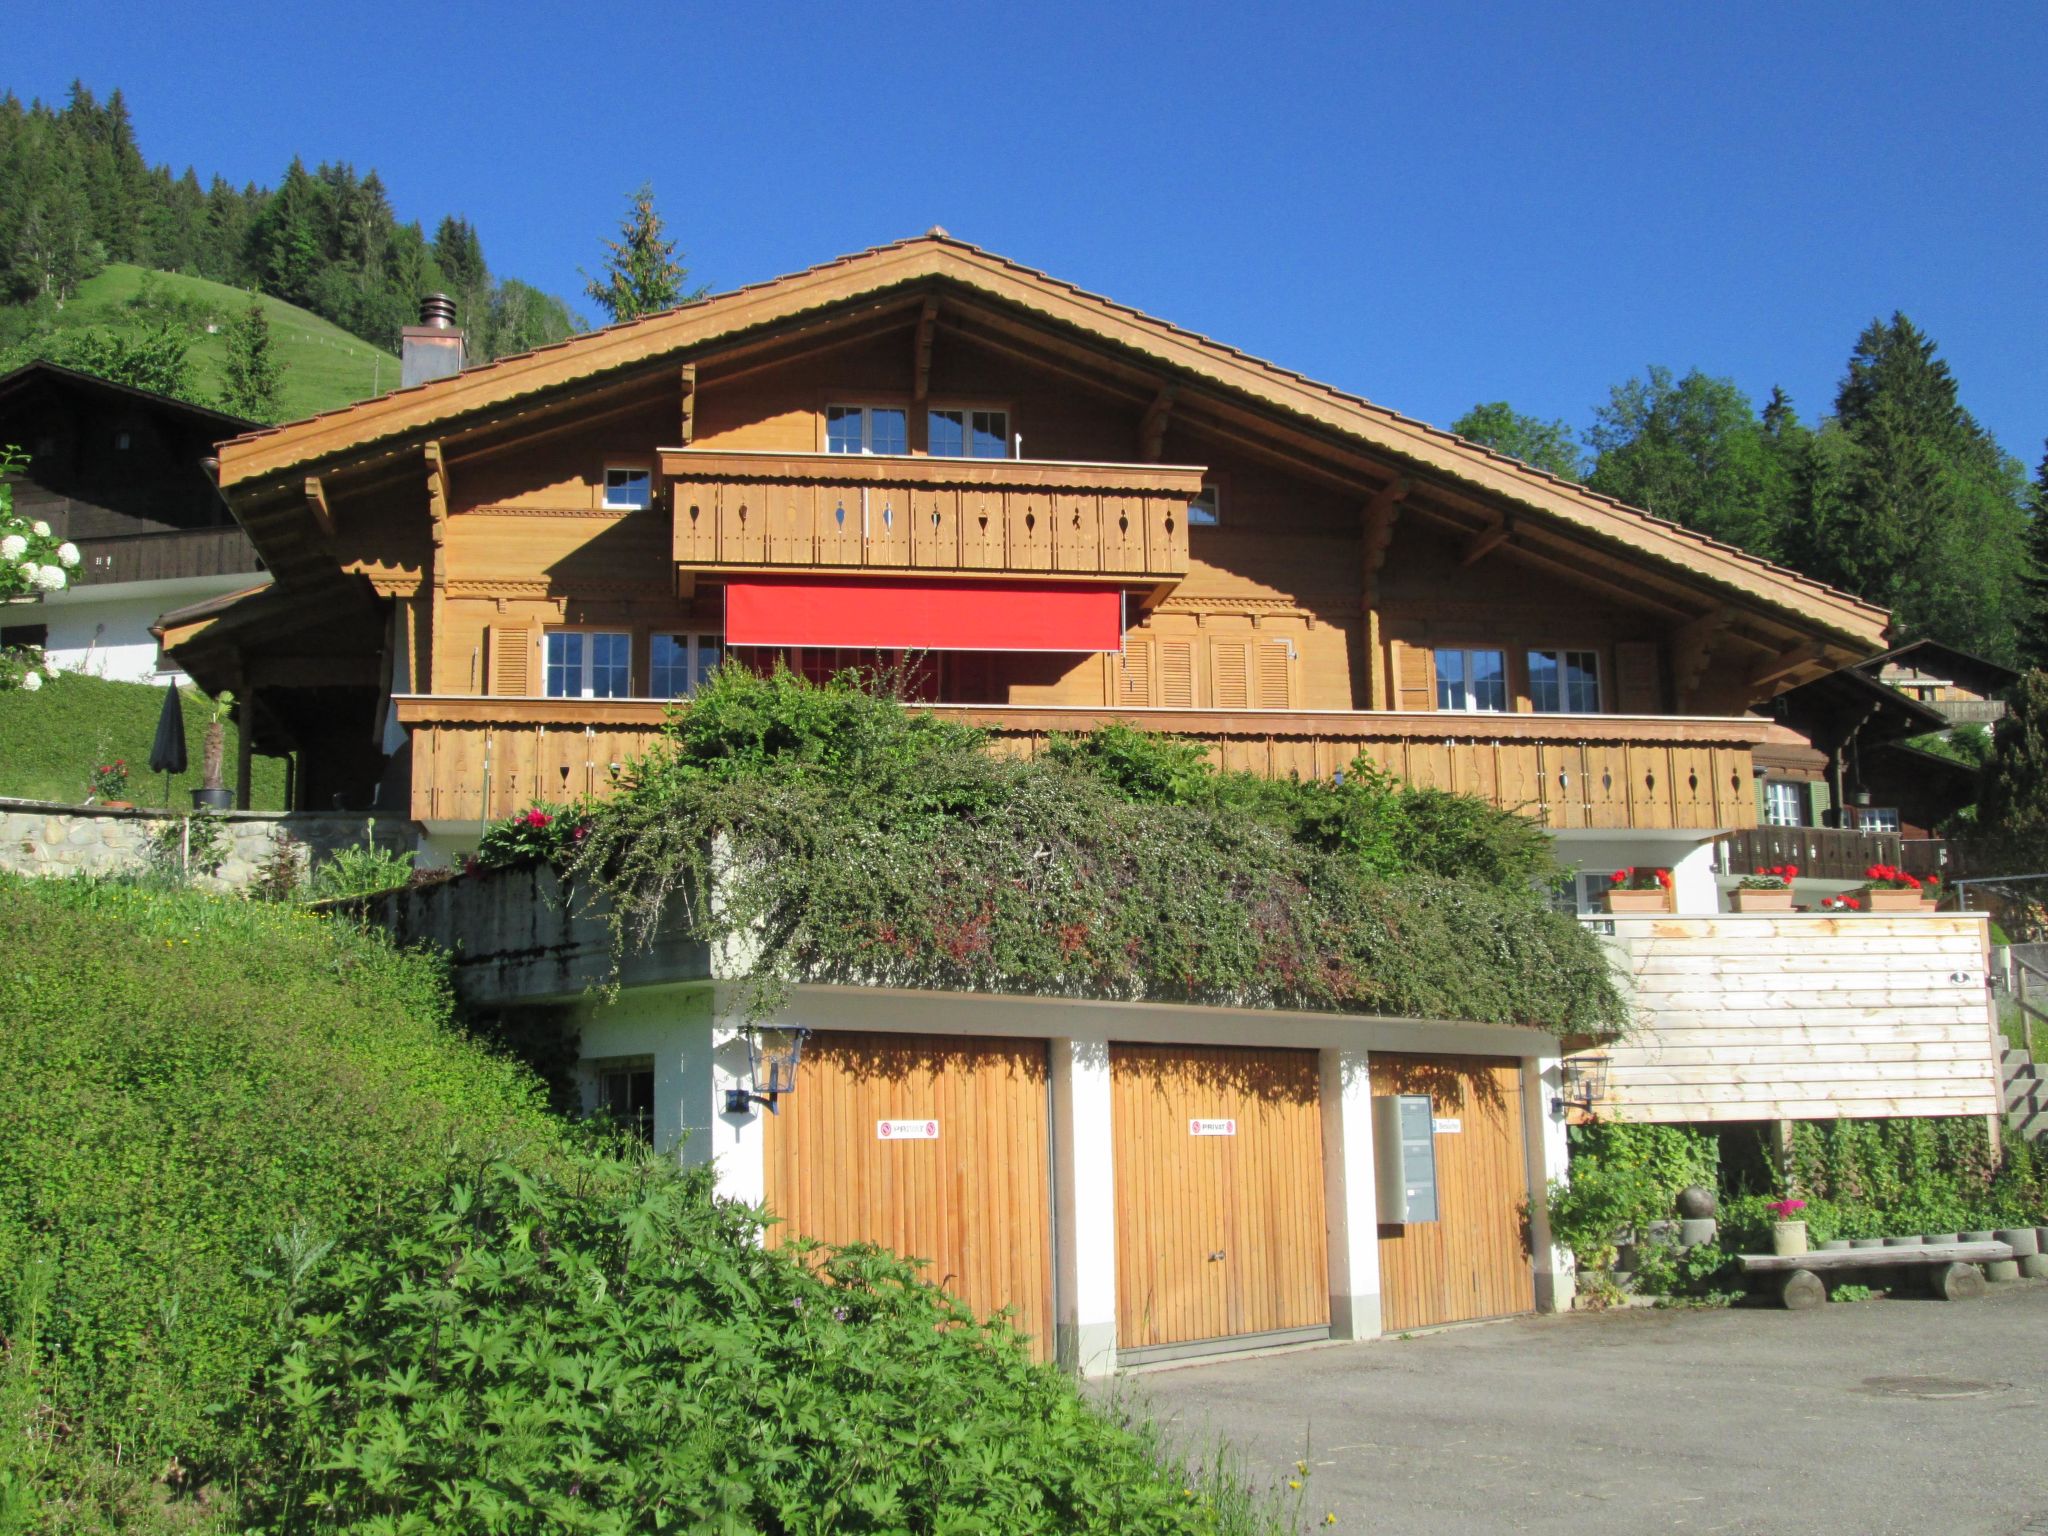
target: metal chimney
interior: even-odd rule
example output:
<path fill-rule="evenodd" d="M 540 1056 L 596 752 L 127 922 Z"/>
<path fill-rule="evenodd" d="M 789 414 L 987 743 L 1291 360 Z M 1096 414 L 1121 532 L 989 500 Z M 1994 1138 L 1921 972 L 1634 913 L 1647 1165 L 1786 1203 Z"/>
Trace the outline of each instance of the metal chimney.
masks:
<path fill-rule="evenodd" d="M 401 387 L 409 387 L 460 373 L 465 364 L 463 331 L 455 325 L 456 311 L 453 299 L 445 293 L 430 293 L 421 302 L 421 324 L 403 328 L 401 352 Z"/>

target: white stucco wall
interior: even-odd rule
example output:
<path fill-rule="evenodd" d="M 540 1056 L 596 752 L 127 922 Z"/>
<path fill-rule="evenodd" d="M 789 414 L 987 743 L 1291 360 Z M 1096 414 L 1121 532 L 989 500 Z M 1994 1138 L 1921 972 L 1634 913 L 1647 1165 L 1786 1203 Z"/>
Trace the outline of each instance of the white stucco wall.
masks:
<path fill-rule="evenodd" d="M 60 669 L 123 681 L 159 682 L 186 677 L 178 668 L 159 669 L 158 643 L 149 629 L 163 613 L 202 600 L 262 584 L 268 578 L 247 574 L 215 577 L 84 586 L 53 595 L 11 622 L 38 622 L 49 628 L 45 651 Z"/>
<path fill-rule="evenodd" d="M 1674 910 L 1681 915 L 1711 915 L 1722 909 L 1714 867 L 1715 838 L 1695 831 L 1653 832 L 1559 831 L 1552 834 L 1560 863 L 1567 868 L 1602 877 L 1622 868 L 1669 868 L 1673 873 Z"/>

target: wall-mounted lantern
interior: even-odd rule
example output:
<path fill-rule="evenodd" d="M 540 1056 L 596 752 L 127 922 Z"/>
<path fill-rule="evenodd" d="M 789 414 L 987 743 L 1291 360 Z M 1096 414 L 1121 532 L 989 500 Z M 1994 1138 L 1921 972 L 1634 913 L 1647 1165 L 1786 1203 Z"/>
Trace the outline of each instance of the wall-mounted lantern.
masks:
<path fill-rule="evenodd" d="M 1610 1058 L 1603 1054 L 1581 1054 L 1562 1059 L 1560 1070 L 1560 1091 L 1552 1102 L 1553 1115 L 1562 1117 L 1569 1108 L 1590 1112 L 1606 1098 Z"/>
<path fill-rule="evenodd" d="M 737 1087 L 726 1090 L 725 1113 L 742 1115 L 753 1104 L 762 1104 L 772 1113 L 779 1113 L 777 1102 L 780 1095 L 794 1091 L 803 1043 L 808 1031 L 802 1028 L 761 1027 L 748 1030 L 746 1037 L 751 1088 Z"/>

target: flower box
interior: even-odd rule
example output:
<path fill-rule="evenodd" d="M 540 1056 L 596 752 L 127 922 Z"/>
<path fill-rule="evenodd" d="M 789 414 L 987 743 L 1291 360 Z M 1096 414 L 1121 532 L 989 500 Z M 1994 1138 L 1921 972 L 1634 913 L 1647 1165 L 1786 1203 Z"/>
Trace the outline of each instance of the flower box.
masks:
<path fill-rule="evenodd" d="M 1646 890 L 1611 888 L 1603 893 L 1606 910 L 1610 913 L 1666 913 L 1672 910 L 1670 893 L 1662 889 Z"/>
<path fill-rule="evenodd" d="M 1732 893 L 1735 911 L 1739 913 L 1760 912 L 1788 912 L 1792 911 L 1793 891 L 1787 887 L 1779 889 L 1737 889 Z"/>
<path fill-rule="evenodd" d="M 1871 887 L 1864 892 L 1867 909 L 1873 912 L 1918 912 L 1922 910 L 1922 894 L 1916 889 L 1891 889 Z"/>

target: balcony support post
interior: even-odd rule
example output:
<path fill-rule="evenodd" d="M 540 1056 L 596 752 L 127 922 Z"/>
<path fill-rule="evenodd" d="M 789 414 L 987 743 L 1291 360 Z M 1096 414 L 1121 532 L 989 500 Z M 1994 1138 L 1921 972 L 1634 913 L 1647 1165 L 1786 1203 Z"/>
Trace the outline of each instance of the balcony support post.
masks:
<path fill-rule="evenodd" d="M 1380 624 L 1379 576 L 1390 548 L 1394 524 L 1412 485 L 1405 477 L 1396 477 L 1367 503 L 1363 513 L 1362 605 L 1364 614 L 1368 708 L 1375 711 L 1385 709 L 1394 695 L 1394 683 L 1385 676 L 1387 667 Z"/>

